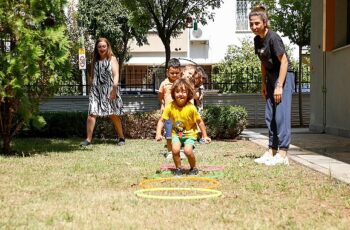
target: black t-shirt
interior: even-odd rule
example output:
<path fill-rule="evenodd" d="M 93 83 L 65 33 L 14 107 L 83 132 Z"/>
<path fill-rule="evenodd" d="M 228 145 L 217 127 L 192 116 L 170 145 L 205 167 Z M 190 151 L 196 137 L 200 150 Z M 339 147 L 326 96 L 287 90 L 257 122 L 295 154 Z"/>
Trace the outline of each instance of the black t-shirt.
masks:
<path fill-rule="evenodd" d="M 279 74 L 280 66 L 280 61 L 278 60 L 278 56 L 284 54 L 285 52 L 288 60 L 288 71 L 292 71 L 291 64 L 288 56 L 285 50 L 285 47 L 281 38 L 276 32 L 269 30 L 264 38 L 262 38 L 259 36 L 255 36 L 254 41 L 255 53 L 257 54 L 263 65 L 267 71 L 268 75 L 274 75 Z"/>

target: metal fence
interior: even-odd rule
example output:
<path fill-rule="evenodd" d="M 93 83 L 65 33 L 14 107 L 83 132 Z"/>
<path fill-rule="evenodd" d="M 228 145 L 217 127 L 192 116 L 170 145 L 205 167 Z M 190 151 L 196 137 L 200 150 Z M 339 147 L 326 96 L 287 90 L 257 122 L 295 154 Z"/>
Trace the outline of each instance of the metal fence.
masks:
<path fill-rule="evenodd" d="M 259 93 L 261 88 L 261 77 L 260 70 L 254 69 L 245 69 L 238 72 L 229 72 L 213 73 L 208 76 L 208 81 L 204 83 L 206 90 L 216 91 L 220 93 Z M 122 80 L 120 87 L 121 94 L 157 94 L 161 82 L 164 78 L 164 75 L 151 74 L 151 76 L 141 73 L 138 81 L 128 81 Z M 80 84 L 65 84 L 63 83 L 58 85 L 55 94 L 57 96 L 64 96 L 85 95 L 89 93 L 89 86 Z M 302 72 L 304 73 L 303 79 L 299 84 L 297 72 L 295 72 L 295 92 L 310 92 L 310 77 L 308 70 Z M 122 76 L 122 79 L 127 79 L 131 76 Z M 144 80 L 142 76 L 148 76 Z"/>

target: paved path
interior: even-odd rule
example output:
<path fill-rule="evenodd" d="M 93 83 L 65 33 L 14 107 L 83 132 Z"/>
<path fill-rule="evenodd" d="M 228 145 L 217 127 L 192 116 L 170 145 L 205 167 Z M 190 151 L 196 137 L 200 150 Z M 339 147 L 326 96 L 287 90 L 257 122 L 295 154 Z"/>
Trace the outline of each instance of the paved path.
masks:
<path fill-rule="evenodd" d="M 308 128 L 292 128 L 292 143 L 289 152 L 289 159 L 299 163 L 344 182 L 350 184 L 350 138 L 346 138 L 337 136 L 309 132 Z M 245 129 L 241 135 L 243 137 L 248 139 L 253 142 L 266 147 L 268 142 L 268 136 L 267 129 Z"/>

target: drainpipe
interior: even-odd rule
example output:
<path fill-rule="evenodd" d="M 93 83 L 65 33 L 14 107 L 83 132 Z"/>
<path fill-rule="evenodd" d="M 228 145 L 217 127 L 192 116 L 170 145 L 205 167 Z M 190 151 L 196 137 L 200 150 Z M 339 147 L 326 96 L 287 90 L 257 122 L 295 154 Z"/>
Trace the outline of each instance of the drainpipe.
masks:
<path fill-rule="evenodd" d="M 327 76 L 326 78 L 327 72 L 327 65 L 326 67 L 327 56 L 325 51 L 323 51 L 323 67 L 322 84 L 322 100 L 323 104 L 322 108 L 323 116 L 322 133 L 325 133 L 326 131 L 326 96 L 327 90 L 326 86 L 326 82 Z"/>

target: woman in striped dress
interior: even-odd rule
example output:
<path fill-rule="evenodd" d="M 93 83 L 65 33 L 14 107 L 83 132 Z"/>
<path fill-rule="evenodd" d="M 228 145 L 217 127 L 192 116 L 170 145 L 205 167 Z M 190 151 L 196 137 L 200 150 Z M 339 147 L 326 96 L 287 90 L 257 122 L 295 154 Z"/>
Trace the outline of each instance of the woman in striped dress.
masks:
<path fill-rule="evenodd" d="M 120 116 L 123 115 L 123 103 L 118 91 L 119 73 L 119 67 L 118 62 L 112 51 L 109 41 L 105 38 L 99 38 L 95 43 L 93 63 L 93 81 L 89 97 L 89 106 L 87 122 L 87 138 L 79 146 L 85 147 L 91 144 L 93 132 L 97 117 L 100 116 L 104 117 L 109 116 L 113 124 L 119 138 L 118 145 L 125 145 L 125 139 L 123 133 Z"/>

